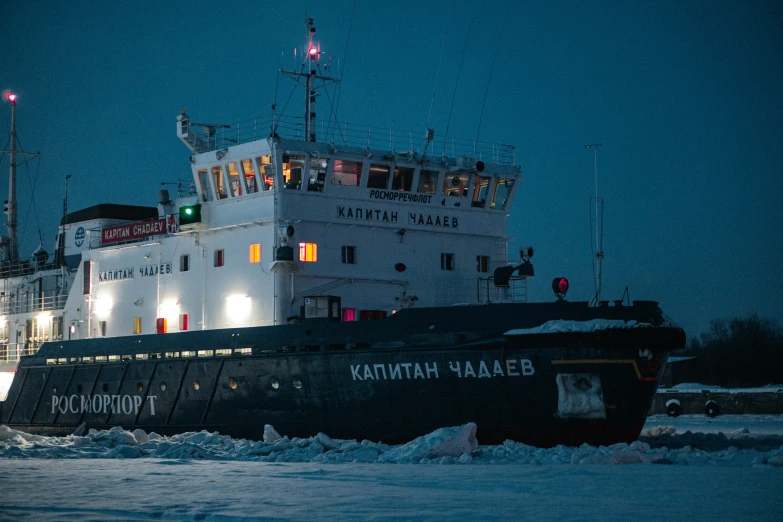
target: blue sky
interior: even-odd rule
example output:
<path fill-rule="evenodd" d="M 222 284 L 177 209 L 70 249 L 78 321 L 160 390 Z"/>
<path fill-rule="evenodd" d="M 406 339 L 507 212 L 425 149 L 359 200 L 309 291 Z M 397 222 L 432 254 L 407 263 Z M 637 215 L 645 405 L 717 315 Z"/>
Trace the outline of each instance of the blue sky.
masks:
<path fill-rule="evenodd" d="M 593 193 L 593 155 L 583 144 L 601 141 L 598 163 L 600 191 L 605 200 L 604 297 L 618 300 L 627 284 L 632 299 L 654 299 L 693 336 L 708 328 L 711 319 L 755 312 L 782 322 L 783 178 L 780 147 L 783 142 L 783 8 L 779 2 L 644 1 L 640 2 L 497 2 L 437 1 L 357 2 L 351 23 L 352 0 L 313 2 L 164 2 L 71 2 L 30 0 L 5 4 L 0 21 L 4 50 L 0 55 L 0 90 L 13 89 L 18 95 L 18 133 L 25 149 L 43 153 L 39 164 L 33 162 L 28 175 L 35 180 L 36 205 L 46 244 L 50 249 L 61 212 L 64 176 L 70 173 L 69 209 L 107 202 L 154 205 L 161 182 L 189 177 L 188 151 L 175 136 L 175 118 L 183 106 L 196 121 L 229 123 L 266 114 L 275 99 L 276 69 L 295 66 L 291 50 L 302 43 L 305 10 L 314 18 L 321 48 L 344 68 L 339 119 L 424 132 L 442 45 L 446 41 L 430 126 L 443 136 L 456 83 L 449 135 L 474 139 L 495 48 L 501 42 L 481 123 L 481 140 L 515 144 L 524 177 L 509 222 L 515 245 L 533 245 L 537 278 L 530 285 L 531 300 L 551 300 L 550 279 L 561 274 L 571 279 L 570 299 L 589 300 L 592 296 L 589 198 Z M 26 168 L 20 174 L 20 218 L 26 221 L 21 254 L 30 254 L 38 242 Z M 8 104 L 0 109 L 0 131 L 6 137 L 11 126 Z M 281 79 L 277 101 L 282 105 L 291 87 Z"/>

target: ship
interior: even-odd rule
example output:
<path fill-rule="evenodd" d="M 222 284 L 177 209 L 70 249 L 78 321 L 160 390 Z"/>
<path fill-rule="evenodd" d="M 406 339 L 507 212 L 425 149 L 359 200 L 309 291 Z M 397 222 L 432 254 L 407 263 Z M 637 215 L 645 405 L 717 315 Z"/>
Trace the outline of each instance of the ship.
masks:
<path fill-rule="evenodd" d="M 632 442 L 640 434 L 670 352 L 685 345 L 684 332 L 652 301 L 567 301 L 568 279 L 554 279 L 552 302 L 528 303 L 528 286 L 534 280 L 533 249 L 525 246 L 510 256 L 507 223 L 522 174 L 513 146 L 444 137 L 442 142 L 429 127 L 424 135 L 316 119 L 315 104 L 323 87 L 340 79 L 329 77 L 311 19 L 307 19 L 307 46 L 299 69 L 278 71 L 304 85 L 305 112 L 296 117 L 279 113 L 230 125 L 195 123 L 184 108 L 176 119 L 176 134 L 188 150 L 190 173 L 172 195 L 160 189 L 156 206 L 100 204 L 63 214 L 52 258 L 40 249 L 30 261 L 18 258 L 13 123 L 7 235 L 2 241 L 0 355 L 7 393 L 0 405 L 0 424 L 34 434 L 60 435 L 118 426 L 167 434 L 204 430 L 258 440 L 267 424 L 293 438 L 323 432 L 337 438 L 402 443 L 441 427 L 476 422 L 481 443 L 501 443 L 507 439 L 542 446 Z"/>

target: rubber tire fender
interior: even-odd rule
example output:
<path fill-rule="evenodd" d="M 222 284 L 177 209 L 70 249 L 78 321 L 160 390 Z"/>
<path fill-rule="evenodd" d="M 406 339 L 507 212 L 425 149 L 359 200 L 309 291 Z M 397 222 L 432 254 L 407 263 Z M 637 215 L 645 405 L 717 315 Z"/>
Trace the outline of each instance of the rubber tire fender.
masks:
<path fill-rule="evenodd" d="M 668 416 L 673 417 L 677 417 L 682 414 L 682 408 L 679 400 L 675 399 L 672 399 L 666 402 L 666 412 Z"/>

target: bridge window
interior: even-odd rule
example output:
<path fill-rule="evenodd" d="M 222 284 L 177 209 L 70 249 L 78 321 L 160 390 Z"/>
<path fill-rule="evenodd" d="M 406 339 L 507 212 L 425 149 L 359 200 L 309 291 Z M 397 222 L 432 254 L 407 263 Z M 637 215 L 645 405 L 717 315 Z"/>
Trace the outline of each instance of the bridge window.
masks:
<path fill-rule="evenodd" d="M 454 271 L 454 259 L 455 255 L 452 253 L 441 253 L 441 269 L 443 270 Z"/>
<path fill-rule="evenodd" d="M 472 207 L 485 208 L 491 177 L 477 176 L 473 191 L 472 203 Z"/>
<path fill-rule="evenodd" d="M 467 190 L 470 174 L 464 171 L 458 171 L 454 172 L 447 172 L 444 178 L 443 191 L 443 195 L 463 197 L 467 195 Z"/>
<path fill-rule="evenodd" d="M 300 190 L 301 186 L 306 157 L 302 155 L 293 155 L 283 154 L 283 181 L 285 189 Z"/>
<path fill-rule="evenodd" d="M 237 165 L 237 162 L 230 162 L 227 167 L 228 167 L 229 182 L 232 196 L 241 196 L 243 193 L 242 186 Z"/>
<path fill-rule="evenodd" d="M 439 172 L 431 170 L 427 170 L 421 169 L 420 174 L 418 185 L 417 192 L 427 194 L 434 194 L 437 183 Z"/>
<path fill-rule="evenodd" d="M 211 201 L 213 198 L 210 183 L 209 185 L 208 173 L 206 169 L 198 170 L 198 177 L 199 186 L 203 201 Z"/>
<path fill-rule="evenodd" d="M 211 170 L 215 189 L 217 194 L 217 199 L 225 199 L 227 196 L 226 188 L 225 185 L 221 166 L 213 166 Z"/>
<path fill-rule="evenodd" d="M 299 257 L 300 261 L 307 262 L 317 262 L 317 243 L 299 243 Z"/>
<path fill-rule="evenodd" d="M 271 156 L 262 156 L 257 158 L 259 168 L 259 172 L 262 182 L 262 190 L 273 190 L 275 183 L 274 171 L 273 171 L 271 163 Z M 303 158 L 302 160 L 302 166 L 303 164 Z"/>
<path fill-rule="evenodd" d="M 491 208 L 498 210 L 503 210 L 510 195 L 515 181 L 513 178 L 498 178 L 495 185 L 491 206 Z"/>
<path fill-rule="evenodd" d="M 307 189 L 308 191 L 323 192 L 323 188 L 325 182 L 328 163 L 328 160 L 323 158 L 311 158 Z"/>
<path fill-rule="evenodd" d="M 247 193 L 255 193 L 258 191 L 252 159 L 244 159 L 241 161 L 241 165 L 247 188 Z"/>
<path fill-rule="evenodd" d="M 485 273 L 488 272 L 489 262 L 489 256 L 483 256 L 479 255 L 477 258 L 477 272 Z"/>
<path fill-rule="evenodd" d="M 359 186 L 361 177 L 362 163 L 342 160 L 334 160 L 332 184 L 351 186 Z"/>
<path fill-rule="evenodd" d="M 414 169 L 407 167 L 395 167 L 392 183 L 392 189 L 394 190 L 411 191 Z"/>
<path fill-rule="evenodd" d="M 342 246 L 342 264 L 356 264 L 356 246 Z"/>
<path fill-rule="evenodd" d="M 371 165 L 370 167 L 367 186 L 368 188 L 387 189 L 389 176 L 391 170 L 389 166 L 383 165 Z"/>
<path fill-rule="evenodd" d="M 251 244 L 249 250 L 249 263 L 261 263 L 261 244 Z"/>

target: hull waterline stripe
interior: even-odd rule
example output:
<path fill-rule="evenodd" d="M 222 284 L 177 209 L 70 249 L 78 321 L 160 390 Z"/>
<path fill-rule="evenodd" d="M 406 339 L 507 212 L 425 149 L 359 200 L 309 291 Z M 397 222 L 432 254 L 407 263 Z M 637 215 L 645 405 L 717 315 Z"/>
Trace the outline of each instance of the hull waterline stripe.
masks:
<path fill-rule="evenodd" d="M 655 381 L 658 377 L 642 377 L 642 376 L 637 363 L 635 360 L 622 360 L 600 359 L 584 359 L 580 360 L 552 360 L 551 364 L 632 364 L 638 379 L 644 381 Z"/>

